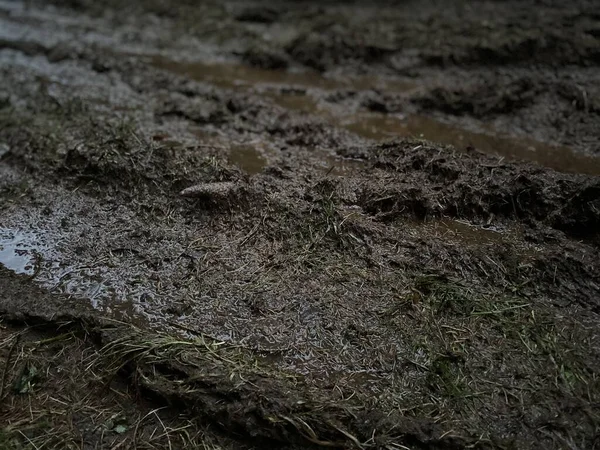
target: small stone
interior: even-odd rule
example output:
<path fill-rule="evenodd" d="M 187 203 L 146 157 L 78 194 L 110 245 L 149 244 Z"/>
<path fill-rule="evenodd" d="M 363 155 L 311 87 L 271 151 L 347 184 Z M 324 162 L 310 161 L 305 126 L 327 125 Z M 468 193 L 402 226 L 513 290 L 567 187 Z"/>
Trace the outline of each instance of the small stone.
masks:
<path fill-rule="evenodd" d="M 179 195 L 186 197 L 195 197 L 211 199 L 217 201 L 221 201 L 229 199 L 237 190 L 237 185 L 232 182 L 215 182 L 211 183 L 205 183 L 192 186 L 181 191 Z"/>

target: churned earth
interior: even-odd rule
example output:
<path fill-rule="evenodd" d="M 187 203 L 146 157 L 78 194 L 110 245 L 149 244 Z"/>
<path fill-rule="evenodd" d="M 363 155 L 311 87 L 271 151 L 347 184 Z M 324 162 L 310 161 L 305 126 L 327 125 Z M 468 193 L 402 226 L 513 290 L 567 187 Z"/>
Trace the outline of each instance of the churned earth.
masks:
<path fill-rule="evenodd" d="M 289 2 L 181 1 L 2 0 L 0 14 L 0 449 L 298 449 L 327 447 L 369 449 L 586 449 L 600 446 L 600 14 L 596 2 L 520 1 Z"/>

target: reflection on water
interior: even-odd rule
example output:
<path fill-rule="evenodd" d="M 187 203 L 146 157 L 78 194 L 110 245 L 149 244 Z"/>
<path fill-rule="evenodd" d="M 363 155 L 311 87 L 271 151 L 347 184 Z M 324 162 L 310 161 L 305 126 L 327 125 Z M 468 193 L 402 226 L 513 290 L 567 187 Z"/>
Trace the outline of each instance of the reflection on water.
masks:
<path fill-rule="evenodd" d="M 18 274 L 34 275 L 36 269 L 37 261 L 39 254 L 40 245 L 36 242 L 37 240 L 35 235 L 5 228 L 0 228 L 0 264 Z"/>
<path fill-rule="evenodd" d="M 376 140 L 386 140 L 397 137 L 413 137 L 454 146 L 461 151 L 471 147 L 489 154 L 494 154 L 511 159 L 518 159 L 532 161 L 544 166 L 560 171 L 596 175 L 600 175 L 600 159 L 576 153 L 566 146 L 554 146 L 525 138 L 509 138 L 481 133 L 474 133 L 460 128 L 445 124 L 430 118 L 419 116 L 409 116 L 405 118 L 370 113 L 347 118 L 342 121 L 341 125 L 359 135 Z"/>
<path fill-rule="evenodd" d="M 281 70 L 269 70 L 238 64 L 190 62 L 176 62 L 160 56 L 153 56 L 151 63 L 156 67 L 216 85 L 220 87 L 237 89 L 262 85 L 302 86 L 328 90 L 337 89 L 343 89 L 366 90 L 376 88 L 402 92 L 414 87 L 412 84 L 396 80 L 388 80 L 378 77 L 363 76 L 359 77 L 349 77 L 342 79 L 336 79 L 328 78 L 316 72 L 310 71 L 296 72 Z"/>
<path fill-rule="evenodd" d="M 138 304 L 141 297 L 148 295 L 145 289 L 136 286 L 136 282 L 121 283 L 110 281 L 117 278 L 103 260 L 93 266 L 83 265 L 71 262 L 58 249 L 60 238 L 56 235 L 42 231 L 31 232 L 13 228 L 0 228 L 0 265 L 18 274 L 28 275 L 37 283 L 51 292 L 69 295 L 89 301 L 92 307 L 110 313 L 111 317 L 121 320 L 140 321 L 139 317 L 134 317 L 134 303 Z M 124 271 L 132 264 L 124 264 Z"/>
<path fill-rule="evenodd" d="M 359 171 L 365 167 L 365 161 L 356 159 L 342 158 L 326 154 L 322 154 L 320 158 L 321 162 L 319 168 L 327 174 L 331 175 L 340 176 L 348 175 Z"/>
<path fill-rule="evenodd" d="M 230 150 L 229 157 L 229 162 L 235 165 L 250 175 L 256 174 L 261 172 L 263 168 L 267 165 L 267 161 L 263 155 L 258 149 L 257 147 L 250 144 L 241 144 L 237 145 L 233 145 Z"/>
<path fill-rule="evenodd" d="M 511 159 L 528 160 L 559 171 L 585 174 L 600 175 L 600 158 L 579 154 L 567 147 L 551 145 L 525 138 L 512 138 L 489 134 L 472 132 L 425 117 L 414 115 L 403 117 L 372 112 L 359 112 L 328 108 L 309 93 L 301 89 L 273 89 L 273 87 L 297 86 L 326 90 L 348 89 L 365 90 L 378 89 L 397 92 L 405 92 L 416 86 L 405 82 L 373 77 L 351 78 L 347 77 L 327 78 L 315 72 L 294 72 L 279 70 L 267 70 L 242 65 L 228 64 L 179 63 L 156 55 L 151 62 L 157 67 L 226 88 L 258 91 L 276 104 L 290 110 L 299 111 L 314 115 L 329 123 L 346 129 L 362 137 L 379 141 L 405 137 L 418 138 L 454 146 L 460 151 L 472 147 L 483 152 L 497 155 Z M 245 170 L 255 174 L 259 165 L 257 156 L 231 156 L 241 164 L 246 164 Z M 255 162 L 248 163 L 253 158 Z"/>

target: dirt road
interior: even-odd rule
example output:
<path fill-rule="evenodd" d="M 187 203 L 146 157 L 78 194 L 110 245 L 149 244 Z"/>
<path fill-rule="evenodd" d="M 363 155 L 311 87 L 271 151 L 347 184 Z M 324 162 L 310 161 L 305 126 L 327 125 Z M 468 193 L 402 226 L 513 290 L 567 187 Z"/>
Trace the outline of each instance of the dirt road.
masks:
<path fill-rule="evenodd" d="M 599 445 L 600 401 L 598 316 L 600 309 L 600 14 L 596 2 L 436 1 L 369 3 L 132 1 L 0 1 L 0 380 L 0 448 L 12 449 L 339 448 L 418 449 L 503 448 L 594 448 Z"/>

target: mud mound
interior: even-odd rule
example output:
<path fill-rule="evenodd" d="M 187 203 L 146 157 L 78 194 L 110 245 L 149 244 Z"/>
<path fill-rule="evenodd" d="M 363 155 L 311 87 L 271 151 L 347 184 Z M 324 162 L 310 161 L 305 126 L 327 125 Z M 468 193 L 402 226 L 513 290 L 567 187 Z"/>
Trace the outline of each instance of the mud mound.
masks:
<path fill-rule="evenodd" d="M 527 79 L 521 79 L 502 85 L 491 85 L 487 83 L 472 86 L 465 89 L 449 90 L 445 88 L 436 88 L 425 96 L 412 100 L 423 109 L 436 110 L 458 115 L 469 114 L 478 117 L 501 113 L 508 113 L 530 105 L 535 99 L 540 86 Z"/>
<path fill-rule="evenodd" d="M 258 68 L 274 70 L 281 70 L 286 69 L 289 65 L 289 61 L 285 55 L 276 51 L 271 51 L 258 48 L 251 48 L 242 54 L 242 59 L 245 63 Z"/>
<path fill-rule="evenodd" d="M 42 290 L 32 289 L 27 282 L 1 269 L 3 294 L 0 301 L 0 315 L 9 323 L 23 323 L 41 328 L 92 336 L 101 356 L 93 364 L 97 374 L 108 381 L 117 375 L 123 377 L 142 393 L 182 412 L 191 413 L 240 437 L 265 444 L 273 442 L 304 444 L 340 448 L 385 448 L 403 445 L 435 449 L 490 448 L 484 444 L 447 436 L 432 423 L 373 410 L 366 404 L 330 399 L 314 391 L 292 374 L 282 373 L 258 361 L 256 357 L 241 347 L 228 346 L 207 336 L 201 336 L 195 341 L 182 340 L 172 336 L 146 332 L 137 328 L 104 320 L 81 304 L 72 312 L 55 314 L 57 303 L 62 308 L 66 299 L 45 294 Z M 45 312 L 34 305 L 43 300 L 46 307 Z M 22 296 L 17 305 L 13 300 L 16 295 Z"/>
<path fill-rule="evenodd" d="M 363 208 L 372 214 L 391 220 L 408 211 L 421 219 L 431 215 L 436 216 L 467 217 L 484 222 L 494 217 L 500 217 L 533 223 L 538 222 L 560 230 L 574 237 L 593 239 L 597 238 L 600 222 L 600 182 L 597 177 L 590 177 L 562 174 L 536 168 L 512 164 L 479 154 L 467 155 L 440 151 L 424 142 L 407 140 L 373 147 L 365 153 L 356 153 L 349 149 L 341 150 L 340 154 L 347 156 L 363 156 L 377 168 L 390 173 L 397 182 L 387 183 L 384 190 L 378 181 L 367 182 L 361 197 Z"/>
<path fill-rule="evenodd" d="M 584 36 L 573 37 L 574 30 L 570 28 L 549 35 L 535 32 L 529 34 L 526 32 L 521 35 L 507 39 L 503 37 L 495 38 L 493 34 L 491 39 L 487 43 L 470 46 L 459 50 L 449 47 L 444 52 L 433 52 L 424 58 L 430 64 L 437 64 L 445 66 L 454 64 L 461 65 L 479 64 L 492 65 L 504 65 L 535 61 L 536 62 L 549 65 L 570 64 L 586 66 L 590 64 L 597 64 L 599 54 L 598 43 L 595 39 Z M 506 30 L 497 30 L 497 36 L 506 36 Z"/>
<path fill-rule="evenodd" d="M 245 9 L 236 15 L 235 19 L 241 22 L 247 22 L 264 23 L 269 24 L 275 22 L 279 17 L 281 12 L 277 9 L 271 7 L 263 6 L 258 6 L 256 7 L 249 7 Z"/>
<path fill-rule="evenodd" d="M 311 32 L 298 38 L 286 47 L 287 53 L 296 61 L 306 66 L 320 71 L 324 71 L 341 64 L 351 64 L 354 60 L 363 63 L 381 63 L 385 58 L 393 53 L 393 49 L 355 37 L 351 38 L 343 33 L 338 34 L 334 32 L 318 33 Z"/>

